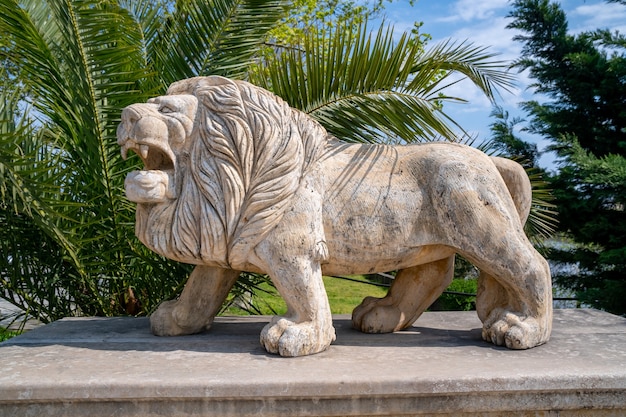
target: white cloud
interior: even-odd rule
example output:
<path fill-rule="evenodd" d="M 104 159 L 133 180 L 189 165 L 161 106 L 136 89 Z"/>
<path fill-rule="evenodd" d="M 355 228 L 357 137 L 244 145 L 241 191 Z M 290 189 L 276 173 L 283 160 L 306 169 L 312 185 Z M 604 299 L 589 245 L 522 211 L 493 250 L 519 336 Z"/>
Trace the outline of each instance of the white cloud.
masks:
<path fill-rule="evenodd" d="M 616 3 L 610 3 L 603 2 L 595 4 L 587 4 L 577 7 L 567 15 L 573 20 L 576 20 L 576 24 L 570 24 L 570 28 L 576 32 L 606 28 L 614 30 L 626 31 L 626 6 Z"/>
<path fill-rule="evenodd" d="M 478 45 L 487 46 L 492 50 L 502 55 L 500 59 L 512 60 L 518 57 L 522 46 L 512 40 L 513 36 L 516 34 L 514 30 L 506 29 L 509 20 L 502 16 L 494 17 L 487 22 L 480 22 L 477 24 L 462 27 L 454 31 L 449 38 L 462 40 L 466 39 Z"/>
<path fill-rule="evenodd" d="M 454 14 L 438 19 L 442 22 L 456 22 L 461 21 L 466 22 L 490 19 L 499 13 L 500 9 L 508 7 L 508 0 L 458 0 L 452 7 Z"/>
<path fill-rule="evenodd" d="M 490 108 L 491 106 L 489 101 L 484 94 L 467 79 L 462 79 L 462 76 L 458 75 L 452 75 L 448 81 L 452 82 L 457 80 L 461 80 L 442 91 L 447 96 L 456 97 L 467 101 L 469 103 L 463 104 L 454 104 L 454 106 L 463 112 L 473 112 Z"/>

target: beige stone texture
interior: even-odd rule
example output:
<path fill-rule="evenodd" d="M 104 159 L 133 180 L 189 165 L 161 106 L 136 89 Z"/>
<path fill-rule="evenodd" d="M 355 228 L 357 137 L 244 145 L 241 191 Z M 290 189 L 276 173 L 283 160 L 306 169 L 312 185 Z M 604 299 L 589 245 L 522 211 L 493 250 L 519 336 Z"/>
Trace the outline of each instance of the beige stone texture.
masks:
<path fill-rule="evenodd" d="M 626 319 L 594 310 L 555 310 L 551 342 L 530 350 L 510 350 L 482 341 L 482 325 L 475 312 L 426 312 L 414 325 L 403 331 L 385 334 L 364 334 L 353 329 L 348 315 L 333 317 L 338 339 L 328 350 L 319 354 L 295 358 L 283 358 L 267 353 L 258 342 L 258 334 L 269 321 L 269 317 L 217 317 L 210 331 L 194 335 L 164 338 L 151 335 L 147 318 L 71 318 L 50 324 L 0 344 L 0 417 L 31 416 L 62 417 L 89 416 L 143 417 L 238 416 L 485 416 L 616 417 L 626 415 Z"/>
<path fill-rule="evenodd" d="M 137 204 L 136 234 L 147 247 L 169 258 L 197 265 L 179 299 L 164 303 L 151 318 L 152 331 L 158 335 L 171 336 L 196 333 L 208 329 L 241 270 L 268 274 L 288 306 L 287 316 L 274 318 L 261 332 L 261 342 L 267 351 L 285 356 L 300 356 L 322 352 L 336 339 L 322 275 L 399 271 L 387 296 L 381 299 L 367 298 L 353 311 L 353 327 L 367 333 L 389 333 L 409 327 L 451 282 L 455 254 L 461 254 L 480 269 L 477 308 L 485 340 L 514 349 L 526 349 L 541 345 L 550 338 L 552 319 L 552 293 L 549 266 L 522 231 L 532 203 L 529 180 L 521 166 L 506 159 L 492 158 L 468 146 L 450 143 L 434 143 L 404 146 L 348 144 L 332 137 L 308 115 L 291 108 L 277 96 L 250 84 L 219 77 L 199 77 L 174 83 L 166 95 L 124 109 L 117 139 L 125 157 L 131 150 L 140 156 L 146 169 L 128 174 L 125 194 Z"/>

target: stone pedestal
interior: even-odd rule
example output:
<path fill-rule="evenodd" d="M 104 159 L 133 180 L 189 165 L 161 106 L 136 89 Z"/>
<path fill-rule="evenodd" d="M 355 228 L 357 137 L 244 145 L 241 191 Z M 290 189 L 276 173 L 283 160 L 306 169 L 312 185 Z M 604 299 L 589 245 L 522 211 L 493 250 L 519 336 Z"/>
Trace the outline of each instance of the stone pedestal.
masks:
<path fill-rule="evenodd" d="M 349 317 L 336 315 L 337 341 L 324 353 L 307 357 L 285 358 L 267 354 L 259 344 L 259 332 L 269 317 L 218 318 L 210 332 L 186 337 L 161 338 L 150 335 L 148 319 L 142 318 L 75 318 L 61 320 L 0 344 L 0 416 L 376 416 L 380 415 L 479 416 L 626 416 L 626 319 L 593 310 L 556 310 L 554 317 L 554 332 L 548 344 L 526 351 L 512 351 L 483 342 L 480 337 L 480 323 L 474 312 L 426 312 L 410 330 L 393 334 L 377 335 L 363 334 L 351 329 Z"/>

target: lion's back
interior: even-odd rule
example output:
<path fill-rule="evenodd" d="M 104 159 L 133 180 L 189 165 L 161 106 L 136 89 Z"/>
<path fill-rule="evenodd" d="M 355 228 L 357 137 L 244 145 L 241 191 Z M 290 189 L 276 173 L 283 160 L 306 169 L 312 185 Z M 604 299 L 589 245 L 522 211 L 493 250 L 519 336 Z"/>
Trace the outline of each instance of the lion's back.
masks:
<path fill-rule="evenodd" d="M 477 170 L 496 171 L 493 162 L 484 153 L 465 145 L 441 142 L 394 146 L 388 145 L 350 144 L 337 141 L 329 143 L 321 163 L 320 175 L 325 178 L 326 190 L 331 196 L 346 193 L 354 195 L 362 191 L 368 191 L 387 196 L 386 192 L 407 190 L 413 192 L 427 189 L 437 181 L 446 181 L 448 178 L 440 178 L 443 172 L 448 172 L 456 167 L 459 173 L 469 173 Z"/>

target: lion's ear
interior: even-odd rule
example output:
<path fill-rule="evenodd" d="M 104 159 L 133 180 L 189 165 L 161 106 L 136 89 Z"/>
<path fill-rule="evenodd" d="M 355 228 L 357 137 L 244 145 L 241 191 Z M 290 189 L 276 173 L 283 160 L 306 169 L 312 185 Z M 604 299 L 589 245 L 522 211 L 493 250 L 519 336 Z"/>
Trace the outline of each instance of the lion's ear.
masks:
<path fill-rule="evenodd" d="M 166 94 L 169 95 L 192 94 L 198 82 L 198 77 L 193 78 L 185 79 L 172 83 L 167 90 Z"/>
<path fill-rule="evenodd" d="M 213 76 L 211 77 L 205 77 L 197 86 L 193 94 L 197 97 L 199 101 L 203 103 L 207 109 L 213 112 L 221 114 L 232 114 L 245 119 L 245 111 L 243 105 L 243 101 L 239 87 L 236 83 L 228 79 L 221 77 Z"/>

